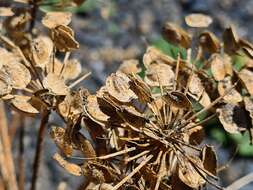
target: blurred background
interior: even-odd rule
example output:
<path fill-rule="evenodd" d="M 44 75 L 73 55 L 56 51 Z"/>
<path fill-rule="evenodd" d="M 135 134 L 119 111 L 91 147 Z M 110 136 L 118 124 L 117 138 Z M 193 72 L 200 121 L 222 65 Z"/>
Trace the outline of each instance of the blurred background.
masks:
<path fill-rule="evenodd" d="M 80 45 L 80 49 L 74 52 L 71 56 L 80 60 L 84 68 L 93 73 L 82 85 L 86 87 L 93 93 L 104 83 L 106 77 L 111 73 L 116 71 L 122 61 L 127 59 L 136 58 L 141 60 L 147 45 L 153 45 L 167 52 L 175 51 L 175 47 L 169 44 L 163 40 L 160 33 L 162 25 L 167 21 L 174 22 L 188 30 L 184 22 L 184 16 L 190 13 L 199 12 L 211 16 L 214 20 L 210 28 L 219 38 L 224 28 L 230 25 L 234 25 L 238 34 L 252 42 L 253 38 L 253 0 L 87 0 L 82 6 L 77 9 L 73 10 L 74 13 L 71 26 L 74 29 L 76 38 Z M 212 121 L 206 129 L 208 142 L 214 145 L 217 151 L 220 165 L 224 165 L 228 164 L 228 168 L 224 170 L 220 173 L 222 186 L 227 186 L 237 179 L 253 171 L 253 146 L 249 146 L 249 138 L 248 134 L 243 135 L 227 135 L 217 121 Z M 38 181 L 38 190 L 46 189 L 50 190 L 56 189 L 62 181 L 67 183 L 66 190 L 75 189 L 80 185 L 83 177 L 74 177 L 68 174 L 53 161 L 51 157 L 57 150 L 55 145 L 47 134 L 45 143 L 42 164 Z M 25 169 L 26 173 L 26 190 L 30 187 L 32 172 L 31 172 L 34 151 L 36 143 L 35 133 L 38 128 L 38 123 L 31 120 L 25 120 L 25 147 L 26 165 Z M 13 147 L 18 155 L 18 139 L 14 138 Z M 242 190 L 253 190 L 253 184 L 244 187 Z M 49 119 L 51 123 L 57 122 L 59 118 L 53 117 Z M 42 7 L 42 9 L 47 9 L 47 7 Z"/>

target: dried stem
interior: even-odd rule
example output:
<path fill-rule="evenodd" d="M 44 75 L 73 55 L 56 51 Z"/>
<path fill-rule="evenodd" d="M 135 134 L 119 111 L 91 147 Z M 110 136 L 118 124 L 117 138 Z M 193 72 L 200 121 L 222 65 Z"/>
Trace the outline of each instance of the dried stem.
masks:
<path fill-rule="evenodd" d="M 32 0 L 30 4 L 31 8 L 30 12 L 31 16 L 31 20 L 29 28 L 29 32 L 32 33 L 33 27 L 34 29 L 36 19 L 38 6 L 36 2 L 36 0 Z"/>
<path fill-rule="evenodd" d="M 1 156 L 4 162 L 3 165 L 1 162 L 1 169 L 6 171 L 6 172 L 8 176 L 6 176 L 7 188 L 9 190 L 18 190 L 15 172 L 12 154 L 11 151 L 11 145 L 8 132 L 7 120 L 6 119 L 4 104 L 3 102 L 0 102 L 0 137 L 2 148 Z"/>
<path fill-rule="evenodd" d="M 40 162 L 42 153 L 42 147 L 45 134 L 46 125 L 48 121 L 50 112 L 48 110 L 44 110 L 46 111 L 42 112 L 42 116 L 40 125 L 39 132 L 37 137 L 37 141 L 36 150 L 35 156 L 33 164 L 33 170 L 32 181 L 31 190 L 36 190 L 36 183 L 38 175 Z"/>
<path fill-rule="evenodd" d="M 142 161 L 133 171 L 124 178 L 116 185 L 114 186 L 112 190 L 116 190 L 118 189 L 132 177 L 144 166 L 152 159 L 153 155 L 151 155 L 149 156 Z"/>
<path fill-rule="evenodd" d="M 241 178 L 234 182 L 226 188 L 224 189 L 227 190 L 237 190 L 250 183 L 253 182 L 253 173 L 251 173 Z"/>
<path fill-rule="evenodd" d="M 24 164 L 24 132 L 25 134 L 24 125 L 24 121 L 21 117 L 20 120 L 21 118 L 21 123 L 19 137 L 19 151 L 18 166 L 19 170 L 18 183 L 19 190 L 24 190 L 25 181 Z"/>

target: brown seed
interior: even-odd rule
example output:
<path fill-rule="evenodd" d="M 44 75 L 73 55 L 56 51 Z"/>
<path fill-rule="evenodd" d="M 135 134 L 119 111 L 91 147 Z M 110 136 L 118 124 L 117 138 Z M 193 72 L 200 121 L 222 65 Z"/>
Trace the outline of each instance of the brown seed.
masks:
<path fill-rule="evenodd" d="M 11 86 L 12 82 L 11 79 L 8 74 L 1 70 L 0 71 L 0 98 L 8 94 L 12 91 L 12 84 Z"/>
<path fill-rule="evenodd" d="M 191 107 L 191 103 L 189 99 L 186 96 L 186 95 L 181 92 L 175 91 L 171 91 L 173 92 L 169 92 L 164 95 L 163 98 L 166 103 L 170 104 L 175 107 L 179 108 L 183 108 L 187 109 Z"/>
<path fill-rule="evenodd" d="M 82 172 L 81 167 L 76 164 L 71 163 L 65 160 L 60 154 L 56 153 L 53 156 L 54 159 L 58 162 L 61 167 L 62 167 L 69 173 L 76 176 L 81 176 L 82 174 Z"/>
<path fill-rule="evenodd" d="M 185 31 L 179 27 L 174 24 L 167 22 L 164 26 L 162 30 L 162 34 L 164 39 L 170 43 L 181 46 L 187 49 L 190 48 L 191 44 L 191 38 L 189 34 Z"/>
<path fill-rule="evenodd" d="M 217 174 L 217 156 L 215 152 L 214 147 L 206 145 L 202 150 L 202 160 L 204 168 L 209 172 L 216 176 Z"/>
<path fill-rule="evenodd" d="M 38 114 L 39 112 L 38 110 L 31 105 L 30 100 L 31 102 L 31 97 L 22 95 L 15 95 L 13 99 L 11 101 L 11 105 L 15 108 L 22 113 L 34 115 L 34 114 Z"/>
<path fill-rule="evenodd" d="M 213 33 L 209 32 L 204 32 L 200 34 L 199 38 L 199 42 L 202 48 L 206 51 L 210 53 L 215 53 L 220 51 L 221 47 L 220 43 L 218 39 Z"/>
<path fill-rule="evenodd" d="M 215 80 L 219 81 L 224 79 L 226 75 L 226 69 L 225 67 L 223 58 L 218 54 L 213 54 L 210 59 L 209 62 L 210 60 L 211 66 L 211 70 L 213 75 L 215 79 Z"/>
<path fill-rule="evenodd" d="M 253 95 L 253 72 L 247 69 L 242 69 L 239 73 L 239 77 L 242 81 L 248 91 L 250 95 Z"/>
<path fill-rule="evenodd" d="M 232 27 L 230 27 L 226 29 L 223 34 L 224 48 L 225 52 L 229 54 L 235 54 L 239 49 L 240 48 L 239 43 L 239 39 L 236 33 Z"/>

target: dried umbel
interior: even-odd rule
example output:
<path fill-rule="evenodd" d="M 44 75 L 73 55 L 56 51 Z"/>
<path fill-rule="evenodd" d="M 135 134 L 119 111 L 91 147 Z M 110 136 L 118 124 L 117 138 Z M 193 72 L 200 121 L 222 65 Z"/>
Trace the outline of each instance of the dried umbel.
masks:
<path fill-rule="evenodd" d="M 203 129 L 201 125 L 204 121 L 198 121 L 198 115 L 209 109 L 222 99 L 222 96 L 211 103 L 210 99 L 203 109 L 195 113 L 192 106 L 192 97 L 195 97 L 195 101 L 199 101 L 198 90 L 192 86 L 198 81 L 198 74 L 187 68 L 185 63 L 179 58 L 177 60 L 167 59 L 166 56 L 157 50 L 148 49 L 144 57 L 144 64 L 148 67 L 154 64 L 168 66 L 172 80 L 165 75 L 159 74 L 153 77 L 157 83 L 149 83 L 146 79 L 142 80 L 137 74 L 125 74 L 120 71 L 108 77 L 105 85 L 97 92 L 96 96 L 92 95 L 88 98 L 88 102 L 85 107 L 85 112 L 92 121 L 92 126 L 89 122 L 85 122 L 92 135 L 92 129 L 94 125 L 99 125 L 103 133 L 97 133 L 95 138 L 101 138 L 106 145 L 103 155 L 97 155 L 96 159 L 100 162 L 106 159 L 107 167 L 114 169 L 116 164 L 119 171 L 122 177 L 119 179 L 111 178 L 107 179 L 98 177 L 94 179 L 90 179 L 90 183 L 109 183 L 114 187 L 111 189 L 121 189 L 124 187 L 139 189 L 195 189 L 203 187 L 208 183 L 218 188 L 221 188 L 212 180 L 217 180 L 217 164 L 216 155 L 214 149 L 207 145 L 199 146 L 203 139 Z M 150 53 L 158 55 L 153 61 L 147 62 Z M 188 82 L 185 84 L 181 83 L 184 76 Z M 101 176 L 106 176 L 106 172 L 100 171 Z M 199 92 L 205 92 L 203 86 Z M 85 157 L 84 160 L 92 158 Z M 185 75 L 178 75 L 182 72 Z M 94 168 L 99 170 L 99 166 Z"/>
<path fill-rule="evenodd" d="M 175 28 L 179 28 L 166 23 L 164 28 L 169 28 L 168 30 L 163 32 L 164 39 L 173 44 L 186 48 L 188 53 L 197 49 L 196 55 L 195 57 L 189 56 L 193 64 L 186 65 L 196 71 L 192 76 L 192 82 L 190 82 L 189 90 L 195 96 L 190 96 L 197 100 L 199 97 L 199 103 L 205 107 L 210 101 L 214 100 L 219 96 L 224 96 L 222 103 L 215 107 L 220 109 L 218 110 L 219 118 L 225 129 L 230 133 L 249 130 L 251 137 L 251 143 L 252 141 L 252 119 L 249 112 L 246 107 L 252 104 L 252 94 L 253 84 L 252 80 L 253 76 L 252 67 L 252 55 L 253 45 L 249 42 L 239 37 L 233 27 L 228 27 L 224 32 L 222 37 L 223 43 L 212 33 L 208 31 L 203 31 L 199 30 L 196 36 L 192 35 L 194 40 L 188 42 L 191 43 L 186 46 L 184 41 L 177 40 L 182 35 L 186 36 L 187 32 L 182 29 L 181 28 L 176 30 Z M 202 28 L 207 26 L 211 23 L 211 19 L 208 16 L 196 14 L 191 14 L 185 18 L 187 24 L 192 27 Z M 243 56 L 246 61 L 238 66 L 233 59 L 236 56 Z M 230 120 L 228 123 L 226 116 L 229 111 Z M 232 89 L 225 97 L 224 94 L 228 89 Z M 236 88 L 231 88 L 236 82 L 239 84 Z M 197 44 L 197 47 L 192 50 L 190 47 Z M 199 62 L 202 63 L 200 67 L 194 64 Z M 244 117 L 240 117 L 240 112 L 244 112 Z M 173 27 L 174 35 L 170 35 Z M 244 100 L 244 97 L 248 100 L 246 104 Z M 153 58 L 158 62 L 157 58 Z"/>

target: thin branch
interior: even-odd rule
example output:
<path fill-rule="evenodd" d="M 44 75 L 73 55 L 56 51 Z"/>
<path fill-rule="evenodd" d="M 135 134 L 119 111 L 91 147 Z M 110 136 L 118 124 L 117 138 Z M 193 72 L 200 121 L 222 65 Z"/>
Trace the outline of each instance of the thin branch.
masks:
<path fill-rule="evenodd" d="M 227 187 L 226 186 L 225 190 L 238 190 L 244 186 L 248 184 L 253 182 L 253 172 L 251 173 L 250 173 L 247 175 L 237 180 Z"/>
<path fill-rule="evenodd" d="M 0 166 L 6 168 L 6 171 L 8 175 L 7 178 L 7 186 L 8 190 L 18 190 L 16 178 L 15 171 L 11 149 L 11 145 L 9 136 L 8 132 L 8 128 L 5 111 L 4 104 L 1 100 L 0 105 L 0 138 L 2 146 L 3 152 L 4 165 Z"/>
<path fill-rule="evenodd" d="M 25 134 L 24 127 L 24 118 L 23 120 L 20 116 L 21 121 L 19 137 L 19 149 L 18 166 L 19 170 L 18 183 L 19 190 L 24 190 L 25 180 L 24 163 L 24 132 Z"/>
<path fill-rule="evenodd" d="M 32 184 L 30 189 L 32 190 L 36 190 L 36 183 L 38 175 L 40 162 L 42 153 L 42 147 L 44 139 L 45 133 L 46 125 L 48 121 L 50 112 L 47 110 L 45 110 L 42 114 L 42 116 L 39 131 L 37 138 L 37 140 L 36 151 L 34 160 L 33 165 L 33 171 L 32 180 Z"/>

